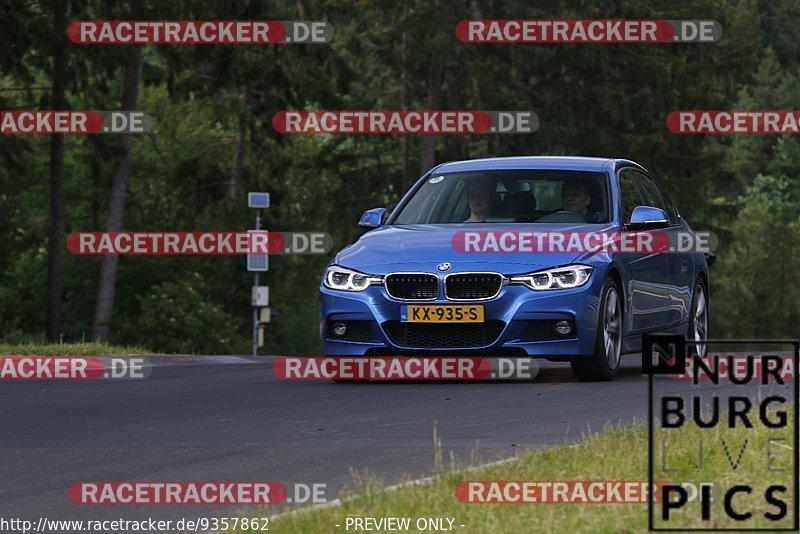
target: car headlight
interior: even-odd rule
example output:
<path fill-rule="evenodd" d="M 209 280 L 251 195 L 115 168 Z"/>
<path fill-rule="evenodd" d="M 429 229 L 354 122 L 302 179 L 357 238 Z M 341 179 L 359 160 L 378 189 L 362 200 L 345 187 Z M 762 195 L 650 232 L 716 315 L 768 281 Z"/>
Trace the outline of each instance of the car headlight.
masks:
<path fill-rule="evenodd" d="M 525 274 L 511 276 L 509 281 L 513 284 L 522 284 L 534 290 L 546 290 L 575 288 L 584 285 L 589 279 L 593 268 L 585 265 L 575 264 L 567 266 L 533 272 Z"/>
<path fill-rule="evenodd" d="M 349 291 L 362 291 L 368 288 L 372 284 L 381 283 L 382 278 L 365 274 L 338 266 L 331 266 L 326 271 L 324 278 L 324 283 L 325 287 L 336 290 Z"/>

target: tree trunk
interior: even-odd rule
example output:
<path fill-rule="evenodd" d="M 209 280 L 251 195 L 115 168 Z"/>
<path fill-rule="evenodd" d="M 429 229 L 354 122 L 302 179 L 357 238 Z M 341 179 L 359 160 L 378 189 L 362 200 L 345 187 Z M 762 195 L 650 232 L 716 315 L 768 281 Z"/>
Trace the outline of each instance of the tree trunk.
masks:
<path fill-rule="evenodd" d="M 105 342 L 110 341 L 110 321 L 114 298 L 118 264 L 118 255 L 105 255 L 102 259 L 96 306 L 93 324 L 93 337 L 96 341 Z M 118 156 L 113 178 L 106 229 L 110 232 L 121 232 L 130 164 L 131 133 L 120 133 L 118 139 Z M 123 87 L 121 110 L 126 111 L 136 110 L 141 61 L 141 45 L 130 46 L 130 56 L 126 71 Z"/>
<path fill-rule="evenodd" d="M 438 110 L 441 105 L 441 94 L 443 81 L 445 58 L 445 51 L 436 49 L 433 53 L 429 74 L 427 110 Z M 435 163 L 435 151 L 437 136 L 432 134 L 424 135 L 423 143 L 421 167 L 421 174 L 427 172 Z"/>
<path fill-rule="evenodd" d="M 60 341 L 61 331 L 63 290 L 62 285 L 62 264 L 64 241 L 64 138 L 60 135 L 52 135 L 50 141 L 50 201 L 48 235 L 47 319 L 46 336 L 49 342 L 55 343 Z M 62 31 L 54 41 L 51 92 L 51 109 L 60 111 L 66 109 L 65 86 L 66 51 L 67 47 L 65 35 Z M 66 24 L 66 0 L 55 0 L 54 28 L 64 28 Z"/>
<path fill-rule="evenodd" d="M 401 106 L 403 111 L 407 111 L 410 106 L 410 96 L 408 76 L 408 27 L 409 1 L 405 1 L 405 16 L 403 22 L 401 53 Z M 402 156 L 402 171 L 400 193 L 402 195 L 408 187 L 410 179 L 410 151 L 411 135 L 403 135 Z"/>

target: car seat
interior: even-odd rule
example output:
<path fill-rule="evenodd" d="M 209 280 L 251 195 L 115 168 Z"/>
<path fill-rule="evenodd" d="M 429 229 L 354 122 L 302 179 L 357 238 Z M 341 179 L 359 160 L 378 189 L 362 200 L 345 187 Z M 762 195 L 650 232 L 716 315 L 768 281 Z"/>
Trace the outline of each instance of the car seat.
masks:
<path fill-rule="evenodd" d="M 533 193 L 526 191 L 508 192 L 503 202 L 503 212 L 505 216 L 509 216 L 520 217 L 533 215 L 537 207 L 537 202 Z"/>
<path fill-rule="evenodd" d="M 587 208 L 588 212 L 594 212 L 598 213 L 597 220 L 602 221 L 608 220 L 608 204 L 607 200 L 602 193 L 602 189 L 598 184 L 592 183 L 587 183 L 588 192 L 591 198 L 591 200 Z"/>

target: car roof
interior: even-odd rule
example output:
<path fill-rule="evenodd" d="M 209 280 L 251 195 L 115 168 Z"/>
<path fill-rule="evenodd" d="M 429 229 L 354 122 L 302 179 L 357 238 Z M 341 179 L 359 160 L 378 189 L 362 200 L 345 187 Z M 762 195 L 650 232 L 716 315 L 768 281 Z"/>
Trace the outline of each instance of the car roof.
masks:
<path fill-rule="evenodd" d="M 525 169 L 545 169 L 574 170 L 604 172 L 610 168 L 615 169 L 624 166 L 632 166 L 642 168 L 639 164 L 629 160 L 605 157 L 559 156 L 513 156 L 511 157 L 498 157 L 457 161 L 444 163 L 434 168 L 436 172 L 456 172 L 490 170 Z"/>

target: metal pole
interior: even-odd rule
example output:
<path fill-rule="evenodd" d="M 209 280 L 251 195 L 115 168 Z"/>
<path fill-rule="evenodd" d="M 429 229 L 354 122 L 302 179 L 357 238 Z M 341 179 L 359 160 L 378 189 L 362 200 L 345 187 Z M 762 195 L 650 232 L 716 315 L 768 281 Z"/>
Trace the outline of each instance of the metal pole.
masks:
<path fill-rule="evenodd" d="M 253 304 L 252 318 L 253 316 L 252 347 L 252 356 L 256 356 L 258 347 L 258 308 Z M 259 208 L 256 213 L 256 222 L 255 229 L 260 230 L 261 219 L 260 215 L 261 211 Z M 259 287 L 259 272 L 255 270 L 254 279 L 254 287 Z"/>

